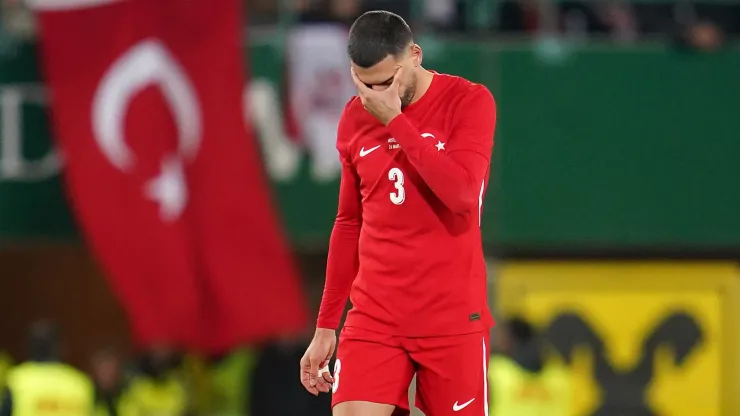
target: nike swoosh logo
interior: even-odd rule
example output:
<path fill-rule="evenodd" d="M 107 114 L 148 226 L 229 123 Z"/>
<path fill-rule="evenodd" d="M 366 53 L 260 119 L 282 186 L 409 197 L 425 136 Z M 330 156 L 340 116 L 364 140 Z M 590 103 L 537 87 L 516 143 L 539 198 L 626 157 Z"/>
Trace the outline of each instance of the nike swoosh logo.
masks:
<path fill-rule="evenodd" d="M 457 412 L 463 409 L 472 403 L 475 399 L 475 398 L 472 399 L 462 404 L 458 404 L 457 400 L 453 405 L 453 411 Z"/>
<path fill-rule="evenodd" d="M 364 157 L 366 156 L 375 150 L 377 150 L 382 145 L 378 145 L 376 146 L 366 150 L 362 147 L 359 153 L 360 157 Z"/>

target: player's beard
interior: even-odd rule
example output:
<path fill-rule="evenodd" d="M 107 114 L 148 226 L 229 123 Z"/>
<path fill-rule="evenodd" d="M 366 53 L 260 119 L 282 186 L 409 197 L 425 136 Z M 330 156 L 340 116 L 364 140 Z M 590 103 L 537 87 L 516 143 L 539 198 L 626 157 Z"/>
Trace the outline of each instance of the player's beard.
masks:
<path fill-rule="evenodd" d="M 411 73 L 411 78 L 403 94 L 400 98 L 401 98 L 401 105 L 403 109 L 410 104 L 414 98 L 416 90 L 417 78 L 415 73 Z"/>

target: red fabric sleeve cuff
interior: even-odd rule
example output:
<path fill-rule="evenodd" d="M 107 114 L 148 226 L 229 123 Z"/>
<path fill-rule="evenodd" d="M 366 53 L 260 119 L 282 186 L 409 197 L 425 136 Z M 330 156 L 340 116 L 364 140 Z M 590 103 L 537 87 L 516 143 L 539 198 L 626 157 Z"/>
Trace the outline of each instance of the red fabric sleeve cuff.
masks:
<path fill-rule="evenodd" d="M 396 140 L 406 152 L 423 147 L 424 143 L 420 133 L 417 129 L 408 119 L 404 114 L 400 114 L 393 119 L 387 126 L 388 131 Z"/>
<path fill-rule="evenodd" d="M 323 319 L 319 318 L 317 321 L 316 327 L 322 329 L 326 329 L 337 330 L 339 326 L 339 322 L 337 321 Z"/>

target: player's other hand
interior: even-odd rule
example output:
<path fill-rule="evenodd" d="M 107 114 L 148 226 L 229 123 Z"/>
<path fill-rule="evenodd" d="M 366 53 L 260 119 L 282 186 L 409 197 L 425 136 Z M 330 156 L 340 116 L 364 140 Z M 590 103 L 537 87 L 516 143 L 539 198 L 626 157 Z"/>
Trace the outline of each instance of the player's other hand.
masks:
<path fill-rule="evenodd" d="M 329 361 L 333 355 L 336 347 L 336 335 L 335 331 L 331 329 L 317 328 L 312 341 L 300 361 L 300 379 L 305 389 L 312 394 L 317 395 L 321 392 L 327 393 L 331 390 L 334 380 L 330 372 L 327 368 Z"/>
<path fill-rule="evenodd" d="M 361 81 L 353 69 L 351 69 L 352 78 L 358 90 L 358 94 L 365 109 L 369 112 L 378 120 L 386 126 L 397 116 L 401 113 L 402 104 L 399 90 L 401 77 L 404 67 L 400 67 L 395 74 L 391 85 L 387 88 L 383 90 L 375 90 L 369 87 Z"/>

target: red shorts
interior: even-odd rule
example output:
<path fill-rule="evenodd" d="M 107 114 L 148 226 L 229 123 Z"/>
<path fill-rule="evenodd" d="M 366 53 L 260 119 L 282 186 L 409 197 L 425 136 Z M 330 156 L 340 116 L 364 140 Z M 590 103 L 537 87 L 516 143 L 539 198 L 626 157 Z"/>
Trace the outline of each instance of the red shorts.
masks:
<path fill-rule="evenodd" d="M 409 415 L 408 389 L 415 373 L 416 375 L 416 406 L 428 416 L 488 416 L 488 394 L 487 377 L 489 336 L 487 332 L 452 336 L 417 338 L 408 338 L 385 335 L 353 327 L 346 327 L 341 331 L 334 370 L 335 382 L 333 388 L 332 406 L 345 401 L 365 401 L 395 405 L 397 415 Z"/>

